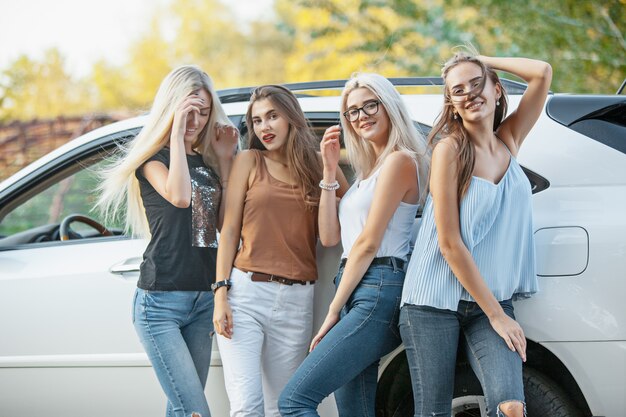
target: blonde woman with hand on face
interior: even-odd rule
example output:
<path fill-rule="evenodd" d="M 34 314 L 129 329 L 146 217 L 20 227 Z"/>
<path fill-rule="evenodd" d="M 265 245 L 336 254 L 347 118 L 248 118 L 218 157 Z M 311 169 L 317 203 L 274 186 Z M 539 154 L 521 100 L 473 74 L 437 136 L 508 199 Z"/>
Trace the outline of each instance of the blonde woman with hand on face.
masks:
<path fill-rule="evenodd" d="M 257 88 L 252 95 L 246 117 L 249 134 L 249 149 L 239 154 L 235 161 L 226 204 L 226 214 L 218 252 L 217 273 L 219 281 L 215 287 L 216 305 L 214 319 L 232 417 L 278 416 L 277 397 L 291 375 L 305 357 L 312 330 L 314 284 L 317 278 L 316 249 L 318 232 L 317 217 L 320 193 L 318 186 L 322 172 L 317 139 L 308 124 L 295 96 L 283 86 L 269 85 Z"/>
<path fill-rule="evenodd" d="M 133 304 L 133 319 L 134 325 L 167 398 L 166 416 L 189 417 L 210 417 L 210 412 L 204 392 L 211 357 L 213 297 L 210 287 L 215 278 L 215 263 L 217 246 L 216 231 L 221 225 L 222 195 L 237 145 L 238 133 L 225 114 L 208 75 L 195 66 L 183 66 L 172 71 L 162 82 L 145 125 L 117 162 L 103 174 L 100 205 L 110 219 L 126 202 L 127 208 L 126 225 L 134 234 L 151 238 L 144 254 Z"/>
<path fill-rule="evenodd" d="M 400 327 L 412 378 L 416 417 L 449 416 L 451 411 L 458 344 L 462 344 L 471 365 L 482 385 L 488 416 L 520 417 L 525 414 L 522 363 L 526 358 L 526 341 L 523 330 L 515 320 L 512 300 L 531 296 L 537 289 L 532 218 L 531 186 L 516 159 L 524 140 L 542 112 L 551 81 L 551 66 L 545 62 L 522 58 L 495 58 L 458 53 L 443 66 L 444 108 L 430 134 L 433 151 L 430 179 L 430 189 L 403 291 Z M 495 70 L 507 71 L 529 83 L 516 110 L 506 117 L 507 105 L 505 92 Z"/>
<path fill-rule="evenodd" d="M 410 249 L 410 234 L 423 192 L 419 184 L 425 181 L 428 164 L 424 139 L 419 136 L 399 94 L 387 79 L 377 74 L 358 74 L 347 82 L 342 94 L 341 111 L 349 159 L 357 175 L 356 180 L 343 197 L 335 193 L 346 185 L 339 169 L 339 126 L 326 130 L 321 146 L 324 168 L 319 216 L 320 240 L 324 246 L 333 246 L 341 241 L 344 252 L 335 282 L 336 292 L 325 320 L 310 344 L 311 352 L 290 380 L 280 397 L 279 405 L 282 416 L 318 416 L 316 409 L 323 399 L 334 392 L 340 417 L 374 416 L 379 359 L 401 344 L 397 325 L 399 302 Z M 337 209 L 336 196 L 342 198 Z"/>

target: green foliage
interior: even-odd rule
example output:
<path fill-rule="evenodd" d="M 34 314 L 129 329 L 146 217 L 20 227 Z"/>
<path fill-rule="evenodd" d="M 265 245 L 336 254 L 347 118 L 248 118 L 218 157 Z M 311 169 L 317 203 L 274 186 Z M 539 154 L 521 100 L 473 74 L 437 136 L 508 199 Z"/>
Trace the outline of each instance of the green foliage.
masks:
<path fill-rule="evenodd" d="M 355 71 L 373 71 L 389 76 L 428 75 L 438 73 L 440 64 L 452 46 L 471 40 L 471 35 L 461 30 L 456 23 L 457 13 L 450 14 L 444 9 L 442 1 L 393 0 L 389 1 L 373 0 L 316 0 L 276 0 L 281 20 L 291 23 L 291 30 L 295 35 L 294 48 L 287 57 L 289 76 L 297 76 L 301 80 L 315 78 L 345 78 Z"/>
<path fill-rule="evenodd" d="M 455 46 L 471 43 L 486 55 L 513 56 L 528 56 L 548 61 L 553 65 L 555 75 L 552 88 L 556 91 L 596 93 L 614 93 L 626 75 L 626 42 L 623 31 L 626 14 L 626 0 L 609 0 L 601 2 L 572 0 L 561 0 L 550 2 L 532 0 L 524 2 L 503 0 L 276 0 L 280 18 L 288 23 L 289 31 L 295 37 L 294 46 L 287 57 L 288 79 L 344 78 L 354 71 L 376 71 L 389 76 L 438 74 L 441 63 L 451 56 Z"/>
<path fill-rule="evenodd" d="M 355 71 L 374 71 L 388 76 L 435 75 L 456 46 L 471 43 L 486 55 L 528 56 L 549 61 L 554 68 L 553 91 L 585 93 L 614 93 L 626 76 L 624 23 L 626 19 L 626 0 L 585 1 L 575 0 L 538 1 L 480 0 L 274 0 L 274 18 L 242 25 L 222 0 L 172 0 L 169 4 L 157 10 L 148 21 L 144 35 L 129 45 L 129 61 L 118 68 L 103 61 L 94 64 L 91 76 L 84 80 L 76 80 L 65 71 L 63 55 L 54 49 L 48 50 L 40 61 L 23 55 L 0 72 L 0 122 L 15 119 L 42 118 L 100 110 L 144 110 L 148 108 L 161 80 L 173 67 L 188 63 L 198 64 L 213 77 L 217 88 L 320 79 L 345 78 Z"/>
<path fill-rule="evenodd" d="M 249 27 L 242 27 L 237 24 L 235 16 L 218 0 L 174 0 L 169 6 L 156 11 L 146 32 L 130 48 L 130 58 L 127 64 L 119 68 L 112 67 L 105 62 L 98 62 L 94 67 L 92 81 L 99 93 L 100 108 L 107 110 L 114 109 L 148 109 L 162 79 L 170 70 L 179 65 L 188 64 L 197 64 L 211 75 L 217 88 L 222 88 L 273 82 L 277 83 L 284 82 L 285 76 L 283 63 L 290 44 L 277 29 L 277 25 L 253 21 Z"/>
<path fill-rule="evenodd" d="M 58 224 L 67 216 L 71 214 L 81 214 L 89 216 L 104 224 L 99 213 L 91 210 L 95 205 L 97 197 L 97 186 L 100 180 L 97 173 L 107 161 L 100 161 L 96 164 L 91 166 L 81 166 L 79 171 L 30 198 L 5 216 L 0 224 L 0 236 L 9 236 L 13 234 L 48 224 Z M 80 223 L 76 223 L 72 228 L 78 232 L 93 233 L 93 229 Z M 107 227 L 115 229 L 123 229 L 123 222 L 117 218 L 112 224 L 107 224 Z"/>
<path fill-rule="evenodd" d="M 86 84 L 77 81 L 69 75 L 65 69 L 64 58 L 57 49 L 48 49 L 41 60 L 35 60 L 23 55 L 18 58 L 6 69 L 0 72 L 0 122 L 15 119 L 25 119 L 53 117 L 59 115 L 74 115 L 88 112 L 94 107 Z"/>
<path fill-rule="evenodd" d="M 499 55 L 527 56 L 550 61 L 554 70 L 552 89 L 556 91 L 614 94 L 626 75 L 626 42 L 624 30 L 626 19 L 626 0 L 589 1 L 571 0 L 558 0 L 550 2 L 534 0 L 523 2 L 500 0 L 447 0 L 448 8 L 468 8 L 475 12 L 475 18 L 462 24 L 463 30 L 476 32 L 481 50 L 484 54 Z"/>

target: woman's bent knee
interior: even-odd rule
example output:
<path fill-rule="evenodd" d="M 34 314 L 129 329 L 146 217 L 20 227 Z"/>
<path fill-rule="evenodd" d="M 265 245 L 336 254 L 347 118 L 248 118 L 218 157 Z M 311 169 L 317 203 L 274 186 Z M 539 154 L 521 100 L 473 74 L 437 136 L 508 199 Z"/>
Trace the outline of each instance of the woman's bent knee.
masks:
<path fill-rule="evenodd" d="M 497 416 L 508 417 L 521 417 L 526 415 L 525 409 L 525 405 L 523 402 L 515 400 L 516 401 L 508 401 L 502 402 L 498 404 Z"/>

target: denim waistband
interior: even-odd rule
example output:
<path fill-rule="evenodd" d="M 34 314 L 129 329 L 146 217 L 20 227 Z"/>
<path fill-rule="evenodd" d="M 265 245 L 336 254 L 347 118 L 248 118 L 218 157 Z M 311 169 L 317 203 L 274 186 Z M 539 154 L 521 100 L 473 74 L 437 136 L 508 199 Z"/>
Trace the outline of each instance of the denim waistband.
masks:
<path fill-rule="evenodd" d="M 391 266 L 395 269 L 403 270 L 404 272 L 406 265 L 407 267 L 407 262 L 400 258 L 389 256 L 391 257 L 378 257 L 373 259 L 370 265 L 371 266 L 383 265 L 384 266 Z M 346 266 L 347 258 L 342 258 L 340 264 L 340 269 Z"/>

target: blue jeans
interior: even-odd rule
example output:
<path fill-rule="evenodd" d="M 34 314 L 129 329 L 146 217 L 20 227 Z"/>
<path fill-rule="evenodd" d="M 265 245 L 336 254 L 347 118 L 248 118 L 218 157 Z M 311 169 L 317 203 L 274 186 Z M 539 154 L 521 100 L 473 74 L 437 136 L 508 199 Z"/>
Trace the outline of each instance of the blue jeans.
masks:
<path fill-rule="evenodd" d="M 213 326 L 212 321 L 214 303 L 213 294 L 209 291 L 148 291 L 137 288 L 133 308 L 133 322 L 136 330 L 168 400 L 166 417 L 189 417 L 193 413 L 197 413 L 204 417 L 211 417 L 204 390 L 208 374 L 211 355 Z"/>
<path fill-rule="evenodd" d="M 522 374 L 522 362 L 518 353 L 510 350 L 504 341 L 493 329 L 486 315 L 475 302 L 460 301 L 456 312 L 427 306 L 403 305 L 400 315 L 400 330 L 405 347 L 411 376 L 416 417 L 450 416 L 453 396 L 457 349 L 462 333 L 462 342 L 469 362 L 480 382 L 484 393 L 488 417 L 497 416 L 498 405 L 503 402 L 514 401 L 524 402 Z M 507 315 L 514 319 L 513 306 L 511 300 L 499 302 Z"/>
<path fill-rule="evenodd" d="M 290 380 L 281 394 L 278 405 L 282 416 L 318 416 L 316 409 L 323 399 L 334 392 L 340 417 L 374 417 L 378 366 L 380 358 L 395 349 L 401 342 L 397 325 L 402 288 L 405 274 L 403 270 L 393 266 L 370 266 L 342 310 L 339 322 L 331 329 L 304 361 Z M 340 268 L 335 282 L 338 287 L 344 268 Z"/>

